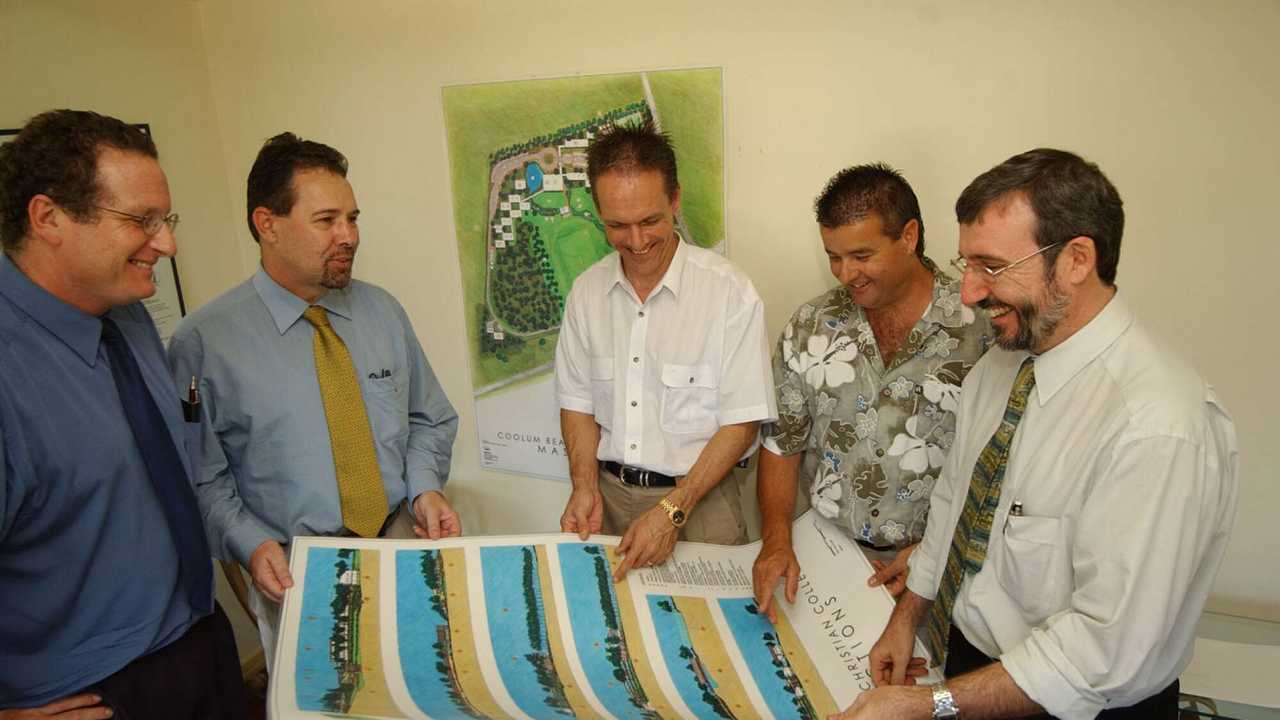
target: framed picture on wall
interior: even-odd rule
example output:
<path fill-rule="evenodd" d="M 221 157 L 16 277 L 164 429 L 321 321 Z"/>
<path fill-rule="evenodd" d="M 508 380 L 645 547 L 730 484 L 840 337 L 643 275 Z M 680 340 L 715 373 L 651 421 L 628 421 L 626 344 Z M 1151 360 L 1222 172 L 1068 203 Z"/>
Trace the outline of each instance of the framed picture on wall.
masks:
<path fill-rule="evenodd" d="M 166 345 L 185 313 L 185 306 L 175 260 L 171 256 L 167 262 L 157 263 L 153 269 L 156 293 L 142 302 L 154 321 L 162 341 Z M 8 141 L 20 131 L 16 129 L 0 129 L 0 146 Z M 148 124 L 138 124 L 134 126 L 151 135 Z"/>

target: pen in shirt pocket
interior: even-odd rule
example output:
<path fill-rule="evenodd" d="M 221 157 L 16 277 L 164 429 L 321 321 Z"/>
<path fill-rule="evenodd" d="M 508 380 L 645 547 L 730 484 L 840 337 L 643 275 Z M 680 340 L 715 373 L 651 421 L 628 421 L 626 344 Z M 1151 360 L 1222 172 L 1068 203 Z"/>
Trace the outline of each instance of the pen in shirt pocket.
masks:
<path fill-rule="evenodd" d="M 201 402 L 198 387 L 197 378 L 193 374 L 188 390 L 186 399 L 182 401 L 183 415 L 186 422 L 192 423 L 199 422 L 200 418 L 200 404 Z"/>
<path fill-rule="evenodd" d="M 1023 503 L 1016 498 L 1011 505 L 1006 521 L 1005 529 L 1006 533 L 1010 522 L 1010 518 L 1023 516 Z"/>

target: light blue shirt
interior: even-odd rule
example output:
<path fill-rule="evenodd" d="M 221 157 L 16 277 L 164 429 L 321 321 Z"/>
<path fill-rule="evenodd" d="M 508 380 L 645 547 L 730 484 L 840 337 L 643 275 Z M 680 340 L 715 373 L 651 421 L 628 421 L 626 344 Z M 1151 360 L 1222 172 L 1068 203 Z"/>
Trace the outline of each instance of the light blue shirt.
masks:
<path fill-rule="evenodd" d="M 78 691 L 181 637 L 196 619 L 178 583 L 178 557 L 165 516 L 127 421 L 101 339 L 102 320 L 75 308 L 37 286 L 5 256 L 0 256 L 0 567 L 0 707 L 40 705 Z M 167 371 L 157 332 L 144 308 L 136 302 L 106 314 L 120 327 L 182 458 L 185 473 L 172 482 L 191 482 L 178 394 Z"/>
<path fill-rule="evenodd" d="M 219 557 L 247 565 L 251 553 L 267 539 L 287 543 L 295 535 L 333 535 L 343 527 L 328 427 L 315 370 L 313 347 L 314 328 L 302 315 L 308 305 L 259 270 L 252 278 L 185 318 L 170 343 L 169 358 L 176 382 L 185 387 L 196 376 L 202 399 L 203 431 L 195 484 L 212 547 Z M 435 377 L 402 307 L 386 290 L 354 280 L 346 289 L 330 291 L 315 303 L 327 309 L 332 326 L 345 343 L 356 368 L 371 428 L 390 513 L 400 502 L 431 490 L 440 490 L 447 480 L 458 418 Z"/>

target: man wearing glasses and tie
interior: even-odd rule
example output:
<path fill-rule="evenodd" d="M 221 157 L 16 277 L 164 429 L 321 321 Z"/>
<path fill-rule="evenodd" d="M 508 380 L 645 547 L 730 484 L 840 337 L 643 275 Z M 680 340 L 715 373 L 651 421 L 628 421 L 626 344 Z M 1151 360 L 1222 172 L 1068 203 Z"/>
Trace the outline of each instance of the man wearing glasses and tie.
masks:
<path fill-rule="evenodd" d="M 1115 283 L 1124 218 L 1120 196 L 1097 166 L 1063 150 L 1037 149 L 1016 156 L 976 178 L 956 201 L 965 302 L 990 315 L 999 347 L 982 358 L 964 383 L 956 443 L 935 490 L 925 537 L 912 559 L 907 591 L 869 657 L 877 688 L 864 694 L 841 716 L 850 718 L 1053 717 L 1064 718 L 1176 718 L 1179 675 L 1190 660 L 1196 626 L 1226 547 L 1236 503 L 1238 454 L 1233 423 L 1210 386 L 1141 327 Z M 934 660 L 945 667 L 946 682 L 930 687 L 909 686 L 916 628 L 922 628 Z"/>
<path fill-rule="evenodd" d="M 250 594 L 269 667 L 274 654 L 281 596 L 292 583 L 284 547 L 294 535 L 335 535 L 438 538 L 461 534 L 461 520 L 441 492 L 449 473 L 458 419 L 433 372 L 401 305 L 383 289 L 351 278 L 359 241 L 358 204 L 347 180 L 347 159 L 331 147 L 283 132 L 264 143 L 247 181 L 247 222 L 261 252 L 261 266 L 253 277 L 189 316 L 174 335 L 169 352 L 174 375 L 184 385 L 196 377 L 203 410 L 203 443 L 195 482 L 216 554 L 246 566 L 254 580 Z"/>
<path fill-rule="evenodd" d="M 148 135 L 116 119 L 85 111 L 54 110 L 32 118 L 12 142 L 0 147 L 0 336 L 0 478 L 0 718 L 241 718 L 247 703 L 230 623 L 213 600 L 212 566 L 194 490 L 178 393 L 169 376 L 156 328 L 140 301 L 156 292 L 151 268 L 177 252 L 167 180 Z"/>

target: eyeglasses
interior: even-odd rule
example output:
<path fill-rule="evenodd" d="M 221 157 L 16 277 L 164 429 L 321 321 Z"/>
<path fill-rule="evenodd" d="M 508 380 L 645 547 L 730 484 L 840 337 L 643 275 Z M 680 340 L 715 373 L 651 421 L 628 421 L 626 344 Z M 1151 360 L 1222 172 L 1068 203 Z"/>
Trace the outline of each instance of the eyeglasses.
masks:
<path fill-rule="evenodd" d="M 969 270 L 982 271 L 979 277 L 993 282 L 999 275 L 1036 256 L 1063 243 L 1059 241 L 1043 247 L 1023 257 L 1003 266 L 994 269 L 982 264 L 970 262 L 962 256 L 958 256 L 950 261 L 951 265 L 963 275 Z"/>
<path fill-rule="evenodd" d="M 180 219 L 178 213 L 170 213 L 166 215 L 161 215 L 153 212 L 146 215 L 137 215 L 110 208 L 93 205 L 94 209 L 108 212 L 131 219 L 139 223 L 144 233 L 150 236 L 158 234 L 163 226 L 167 225 L 171 233 L 175 231 Z"/>

